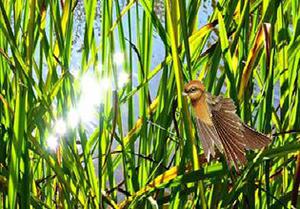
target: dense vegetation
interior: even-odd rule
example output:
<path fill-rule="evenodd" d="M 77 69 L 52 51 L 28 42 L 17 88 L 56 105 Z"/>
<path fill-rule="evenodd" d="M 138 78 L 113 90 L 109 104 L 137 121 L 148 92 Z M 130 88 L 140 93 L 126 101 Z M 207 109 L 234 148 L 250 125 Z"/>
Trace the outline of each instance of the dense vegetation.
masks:
<path fill-rule="evenodd" d="M 228 0 L 212 1 L 213 9 L 205 25 L 198 25 L 204 4 L 210 4 L 201 0 L 177 1 L 126 0 L 124 6 L 117 0 L 84 0 L 85 25 L 82 51 L 78 76 L 71 70 L 74 13 L 79 2 L 70 0 L 0 0 L 0 185 L 1 193 L 0 208 L 150 208 L 167 206 L 173 208 L 287 208 L 296 207 L 300 177 L 299 139 L 300 123 L 300 80 L 299 76 L 300 44 L 300 2 L 296 0 Z M 192 79 L 199 79 L 203 81 L 208 91 L 216 95 L 221 93 L 232 98 L 237 106 L 237 111 L 244 122 L 274 138 L 267 149 L 247 152 L 248 163 L 239 173 L 228 167 L 222 155 L 208 163 L 204 159 L 202 146 L 197 136 L 192 112 L 187 99 L 182 96 L 183 85 Z M 153 48 L 154 37 L 158 37 L 165 48 L 165 56 L 160 64 L 153 68 L 151 58 L 157 52 Z M 83 118 L 93 107 L 97 107 L 92 114 L 98 123 L 90 129 L 85 124 Z M 84 106 L 78 111 L 79 101 L 92 97 L 96 101 L 94 106 Z M 94 78 L 99 83 L 84 91 L 82 82 L 85 75 L 90 75 L 86 81 L 91 84 Z M 101 21 L 101 35 L 98 41 L 94 26 L 94 21 Z M 101 20 L 96 18 L 97 3 L 101 8 Z M 156 10 L 157 4 L 164 6 L 159 15 Z M 76 124 L 77 114 L 81 114 L 80 123 Z M 70 111 L 75 108 L 75 114 L 70 118 Z M 124 75 L 130 78 L 123 83 Z M 121 52 L 121 56 L 116 56 L 116 51 Z M 84 98 L 84 93 L 91 95 Z"/>

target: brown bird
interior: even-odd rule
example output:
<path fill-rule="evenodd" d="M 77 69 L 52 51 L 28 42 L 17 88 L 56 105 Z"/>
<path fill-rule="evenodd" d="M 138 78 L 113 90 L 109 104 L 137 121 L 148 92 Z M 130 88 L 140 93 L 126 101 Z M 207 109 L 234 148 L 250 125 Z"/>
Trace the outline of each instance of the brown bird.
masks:
<path fill-rule="evenodd" d="M 242 122 L 236 113 L 236 107 L 232 99 L 228 98 L 223 98 L 223 96 L 214 96 L 205 91 L 204 85 L 199 80 L 194 80 L 186 84 L 184 90 L 183 95 L 187 96 L 190 98 L 196 117 L 196 121 L 199 137 L 201 140 L 205 156 L 209 162 L 210 155 L 215 156 L 215 145 L 219 151 L 225 154 L 228 166 L 231 167 L 232 162 L 236 170 L 238 170 L 238 163 L 244 165 L 247 161 L 245 154 L 245 149 L 260 149 L 268 145 L 272 140 L 267 136 L 254 130 Z"/>

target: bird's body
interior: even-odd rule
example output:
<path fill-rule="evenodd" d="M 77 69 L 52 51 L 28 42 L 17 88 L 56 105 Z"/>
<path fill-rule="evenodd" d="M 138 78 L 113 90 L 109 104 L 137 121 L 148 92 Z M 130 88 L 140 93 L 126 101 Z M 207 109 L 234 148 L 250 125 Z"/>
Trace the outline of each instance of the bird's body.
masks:
<path fill-rule="evenodd" d="M 242 123 L 236 112 L 236 108 L 233 102 L 230 98 L 223 98 L 223 96 L 214 96 L 205 91 L 204 85 L 199 80 L 194 80 L 185 85 L 184 93 L 190 98 L 196 117 L 196 121 L 199 137 L 201 140 L 205 155 L 208 160 L 210 159 L 210 155 L 215 156 L 215 147 L 225 154 L 226 159 L 229 166 L 230 166 L 232 162 L 236 170 L 238 170 L 238 163 L 245 164 L 247 161 L 245 155 L 245 149 L 259 149 L 264 147 L 270 143 L 270 138 L 265 135 L 260 133 L 249 127 L 246 124 Z"/>

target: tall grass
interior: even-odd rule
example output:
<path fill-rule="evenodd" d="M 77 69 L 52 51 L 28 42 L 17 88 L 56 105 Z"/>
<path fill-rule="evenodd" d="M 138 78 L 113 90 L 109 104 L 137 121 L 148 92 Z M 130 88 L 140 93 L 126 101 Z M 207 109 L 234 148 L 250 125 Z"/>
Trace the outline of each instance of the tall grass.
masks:
<path fill-rule="evenodd" d="M 85 26 L 81 60 L 72 60 L 74 33 L 74 10 L 78 9 L 78 1 L 0 0 L 0 181 L 1 195 L 0 208 L 161 208 L 166 207 L 177 208 L 299 208 L 298 194 L 299 190 L 300 164 L 299 158 L 300 104 L 299 52 L 300 48 L 300 3 L 296 0 L 279 1 L 275 0 L 237 0 L 204 2 L 199 0 L 182 1 L 130 0 L 122 2 L 118 0 L 84 0 Z M 238 113 L 244 122 L 273 137 L 272 143 L 265 149 L 247 152 L 248 164 L 238 173 L 227 167 L 224 156 L 207 163 L 195 129 L 193 116 L 187 100 L 181 94 L 184 84 L 193 79 L 199 79 L 203 81 L 208 91 L 215 95 L 222 94 L 234 100 Z M 102 99 L 94 114 L 98 125 L 89 128 L 82 122 L 57 138 L 59 145 L 55 150 L 49 149 L 48 139 L 55 131 L 55 121 L 61 118 L 66 120 L 71 109 L 77 106 L 82 93 L 80 79 L 90 73 L 103 84 L 105 79 L 110 78 L 113 86 L 107 90 L 96 88 L 90 90 L 95 96 L 102 93 Z M 152 57 L 156 53 L 155 42 L 158 38 L 164 46 L 165 54 L 160 64 L 154 67 Z M 199 26 L 199 16 L 203 16 L 203 4 L 209 7 L 212 2 L 212 11 L 205 25 Z M 101 34 L 99 42 L 94 26 L 95 21 L 101 21 Z M 75 76 L 71 62 L 80 63 L 79 78 Z M 158 2 L 163 5 L 163 19 L 159 18 L 156 9 Z M 125 86 L 120 84 L 121 76 L 125 72 L 129 79 Z M 120 51 L 125 59 L 120 65 L 115 54 Z M 101 6 L 101 20 L 96 15 L 96 6 Z"/>

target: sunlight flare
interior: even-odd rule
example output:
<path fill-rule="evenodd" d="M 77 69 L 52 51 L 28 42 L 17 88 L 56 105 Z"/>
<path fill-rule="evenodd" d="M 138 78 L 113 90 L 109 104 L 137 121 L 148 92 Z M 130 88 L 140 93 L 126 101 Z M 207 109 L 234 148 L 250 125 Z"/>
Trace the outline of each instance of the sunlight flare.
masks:
<path fill-rule="evenodd" d="M 58 137 L 54 136 L 55 135 L 50 135 L 47 139 L 46 141 L 48 148 L 54 151 L 58 148 L 59 142 L 59 141 Z"/>
<path fill-rule="evenodd" d="M 124 53 L 120 52 L 116 52 L 113 56 L 113 62 L 114 60 L 115 64 L 120 65 L 122 65 L 124 61 L 125 57 L 124 59 Z"/>
<path fill-rule="evenodd" d="M 58 136 L 62 136 L 66 134 L 67 130 L 67 126 L 64 120 L 62 119 L 58 119 L 55 123 L 55 128 L 54 126 L 55 132 Z"/>
<path fill-rule="evenodd" d="M 80 121 L 84 123 L 87 123 L 92 121 L 94 117 L 94 114 L 95 104 L 92 104 L 91 101 L 86 98 L 82 97 L 78 104 L 78 113 Z"/>
<path fill-rule="evenodd" d="M 95 77 L 96 76 L 92 76 L 89 74 L 87 74 L 83 76 L 81 83 L 81 91 L 82 89 L 81 95 L 81 99 L 80 104 L 86 106 L 84 107 L 89 108 L 98 104 L 100 99 L 101 99 L 101 88 L 100 84 Z"/>
<path fill-rule="evenodd" d="M 118 87 L 121 88 L 125 86 L 128 82 L 129 81 L 129 77 L 128 73 L 127 73 L 123 71 L 119 73 L 118 78 Z"/>
<path fill-rule="evenodd" d="M 100 88 L 102 92 L 103 90 L 103 94 L 105 94 L 107 90 L 111 89 L 112 87 L 111 79 L 107 78 L 104 78 L 100 79 Z"/>
<path fill-rule="evenodd" d="M 78 112 L 75 108 L 73 108 L 69 111 L 68 116 L 68 126 L 73 129 L 77 127 L 79 123 L 80 119 L 80 116 Z"/>

